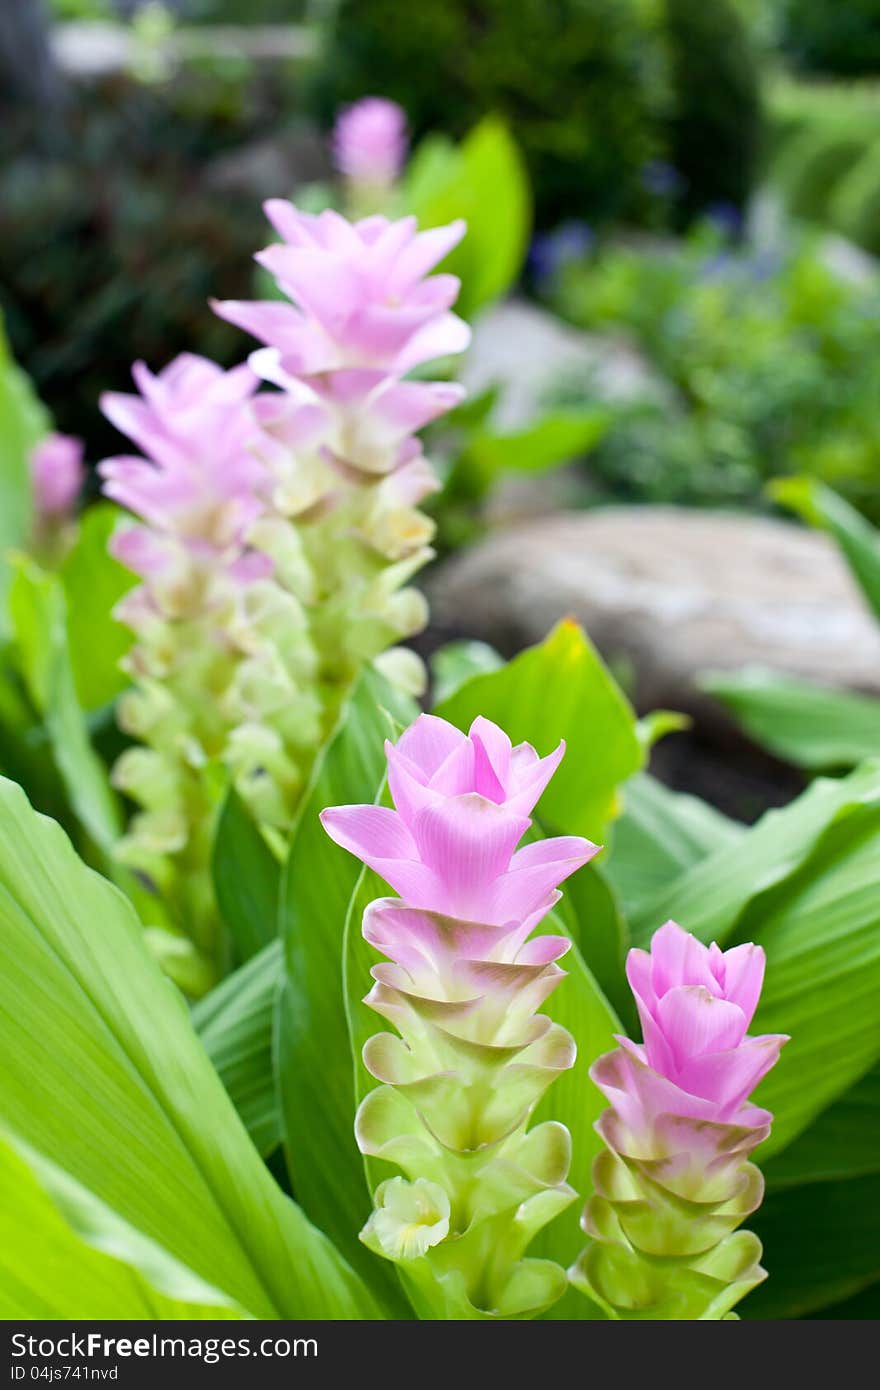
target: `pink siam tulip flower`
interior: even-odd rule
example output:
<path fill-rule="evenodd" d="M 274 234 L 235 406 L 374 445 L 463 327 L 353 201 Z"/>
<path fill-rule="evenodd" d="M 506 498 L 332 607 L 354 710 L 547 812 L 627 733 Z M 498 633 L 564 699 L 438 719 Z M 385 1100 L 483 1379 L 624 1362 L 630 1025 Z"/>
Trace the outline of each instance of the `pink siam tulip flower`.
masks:
<path fill-rule="evenodd" d="M 763 1180 L 748 1155 L 770 1133 L 771 1113 L 748 1102 L 751 1091 L 777 1061 L 785 1035 L 747 1035 L 761 992 L 765 963 L 762 948 L 747 943 L 722 952 L 716 944 L 707 947 L 670 921 L 653 936 L 650 953 L 635 949 L 628 954 L 627 975 L 637 1003 L 645 1041 L 640 1046 L 621 1036 L 618 1050 L 598 1059 L 590 1074 L 611 1105 L 595 1126 L 608 1147 L 594 1166 L 595 1193 L 581 1223 L 592 1241 L 571 1277 L 615 1317 L 715 1319 L 727 1315 L 734 1304 L 765 1275 L 759 1264 L 760 1241 L 736 1228 L 760 1204 Z"/>
<path fill-rule="evenodd" d="M 553 838 L 515 849 L 531 823 L 528 816 L 560 761 L 565 745 L 543 759 L 526 743 L 513 748 L 507 736 L 493 723 L 478 717 L 466 736 L 442 719 L 423 714 L 394 747 L 388 743 L 389 783 L 396 810 L 375 806 L 328 808 L 321 821 L 333 839 L 368 864 L 412 906 L 497 926 L 518 920 L 525 938 L 558 898 L 557 884 L 598 852 L 598 847 L 578 837 Z"/>
<path fill-rule="evenodd" d="M 446 227 L 419 232 L 414 216 L 392 222 L 378 214 L 352 224 L 331 209 L 313 216 L 282 200 L 269 200 L 265 213 L 283 239 L 256 257 L 269 270 L 292 303 L 223 301 L 213 305 L 218 314 L 278 350 L 281 367 L 288 375 L 306 377 L 353 368 L 376 369 L 399 376 L 431 360 L 463 351 L 470 339 L 466 324 L 450 311 L 459 291 L 459 280 L 450 274 L 428 274 L 460 240 L 466 228 L 460 220 Z"/>
<path fill-rule="evenodd" d="M 263 509 L 261 494 L 268 485 L 268 473 L 257 455 L 261 431 L 249 404 L 258 380 L 247 366 L 226 372 L 205 359 L 183 354 L 155 377 L 141 362 L 134 365 L 133 375 L 141 396 L 106 392 L 101 403 L 105 415 L 142 450 L 145 457 L 118 457 L 105 460 L 99 467 L 105 494 L 142 518 L 155 532 L 172 534 L 194 554 L 244 545 L 248 528 Z M 128 564 L 146 543 L 124 539 L 116 544 L 118 557 Z M 159 560 L 159 550 L 153 549 L 151 568 Z"/>
<path fill-rule="evenodd" d="M 334 159 L 338 170 L 354 183 L 383 187 L 392 186 L 404 167 L 408 146 L 406 114 L 396 102 L 377 97 L 366 97 L 341 111 L 337 118 L 332 139 Z"/>
<path fill-rule="evenodd" d="M 365 1002 L 399 1031 L 371 1037 L 364 1050 L 364 1065 L 381 1084 L 361 1102 L 355 1132 L 362 1151 L 394 1164 L 407 1176 L 380 1183 L 362 1239 L 372 1250 L 399 1263 L 417 1304 L 434 1317 L 507 1317 L 533 1315 L 558 1299 L 565 1287 L 562 1271 L 552 1262 L 523 1258 L 532 1236 L 573 1200 L 567 1181 L 571 1144 L 565 1127 L 551 1122 L 527 1129 L 532 1111 L 549 1084 L 574 1063 L 575 1046 L 567 1031 L 536 1012 L 565 975 L 556 963 L 571 945 L 560 935 L 528 938 L 559 897 L 558 884 L 597 852 L 597 846 L 572 836 L 516 847 L 531 824 L 529 815 L 565 752 L 562 745 L 543 759 L 527 743 L 515 747 L 499 727 L 479 717 L 466 735 L 439 718 L 422 715 L 387 753 L 394 810 L 375 806 L 328 807 L 320 818 L 331 837 L 378 872 L 402 896 L 375 900 L 364 913 L 363 936 L 383 957 Z"/>
<path fill-rule="evenodd" d="M 35 446 L 30 459 L 30 470 L 35 510 L 39 519 L 47 522 L 58 522 L 71 514 L 85 479 L 82 440 L 58 433 L 50 433 Z"/>

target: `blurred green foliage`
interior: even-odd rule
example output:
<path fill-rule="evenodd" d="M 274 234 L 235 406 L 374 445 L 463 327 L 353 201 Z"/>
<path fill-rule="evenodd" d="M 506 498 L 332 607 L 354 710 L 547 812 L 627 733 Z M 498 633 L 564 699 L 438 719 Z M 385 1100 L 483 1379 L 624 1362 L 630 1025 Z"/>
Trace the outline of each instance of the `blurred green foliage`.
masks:
<path fill-rule="evenodd" d="M 539 225 L 548 226 L 567 217 L 602 223 L 619 218 L 651 219 L 654 203 L 645 175 L 655 163 L 685 158 L 689 206 L 702 207 L 721 197 L 737 201 L 748 189 L 753 171 L 757 113 L 749 30 L 728 2 L 688 6 L 679 0 L 425 0 L 402 20 L 395 0 L 341 0 L 316 89 L 320 117 L 329 125 L 339 104 L 376 91 L 397 100 L 407 109 L 416 136 L 437 128 L 459 136 L 490 111 L 502 115 L 522 150 L 533 182 Z"/>
<path fill-rule="evenodd" d="M 850 77 L 880 72 L 880 0 L 786 0 L 783 40 L 787 53 L 796 64 L 809 71 Z"/>
<path fill-rule="evenodd" d="M 204 352 L 229 365 L 247 352 L 239 333 L 209 312 L 208 297 L 247 297 L 252 287 L 252 255 L 268 238 L 259 198 L 245 183 L 229 187 L 216 172 L 223 157 L 293 126 L 298 92 L 295 76 L 282 62 L 258 74 L 244 61 L 191 65 L 177 79 L 147 87 L 123 74 L 71 90 L 62 130 L 40 139 L 21 120 L 0 129 L 0 295 L 12 348 L 63 431 L 86 436 L 92 453 L 111 448 L 116 434 L 102 420 L 96 403 L 103 389 L 128 389 L 130 361 L 140 356 L 157 367 L 182 350 Z"/>
<path fill-rule="evenodd" d="M 880 87 L 875 83 L 802 83 L 786 79 L 771 85 L 770 98 L 773 131 L 773 154 L 769 167 L 769 178 L 791 215 L 827 225 L 875 254 L 880 253 L 880 163 L 876 154 L 880 131 Z"/>
<path fill-rule="evenodd" d="M 580 326 L 629 336 L 674 387 L 672 403 L 646 399 L 612 407 L 615 419 L 590 459 L 590 473 L 598 494 L 634 501 L 757 504 L 766 479 L 801 472 L 831 483 L 868 515 L 877 518 L 880 500 L 880 282 L 852 285 L 829 268 L 809 239 L 780 256 L 735 249 L 710 227 L 703 227 L 681 244 L 660 245 L 653 251 L 611 246 L 592 261 L 563 268 L 553 298 L 557 308 Z M 591 396 L 589 383 L 572 384 L 563 398 L 582 403 Z"/>
<path fill-rule="evenodd" d="M 670 56 L 669 161 L 684 182 L 679 208 L 685 222 L 711 204 L 729 203 L 736 207 L 744 206 L 756 177 L 762 137 L 762 114 L 759 71 L 751 38 L 734 5 L 726 0 L 665 0 L 666 26 Z"/>

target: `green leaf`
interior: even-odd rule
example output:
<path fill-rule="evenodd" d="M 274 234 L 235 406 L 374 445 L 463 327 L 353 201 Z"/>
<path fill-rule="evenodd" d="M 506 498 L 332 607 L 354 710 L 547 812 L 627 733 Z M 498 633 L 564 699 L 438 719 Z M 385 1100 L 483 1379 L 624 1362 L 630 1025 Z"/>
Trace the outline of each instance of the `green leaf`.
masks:
<path fill-rule="evenodd" d="M 5 1127 L 39 1156 L 55 1166 L 132 1229 L 256 1318 L 362 1318 L 376 1313 L 371 1295 L 326 1239 L 278 1189 L 249 1140 L 192 1027 L 184 1001 L 151 958 L 131 905 L 111 884 L 84 866 L 58 826 L 33 812 L 18 786 L 0 781 L 0 1055 L 0 1107 Z"/>
<path fill-rule="evenodd" d="M 230 785 L 219 817 L 212 854 L 213 881 L 220 911 L 231 938 L 237 961 L 247 961 L 277 938 L 281 868 L 235 788 Z"/>
<path fill-rule="evenodd" d="M 203 1045 L 255 1146 L 263 1156 L 270 1154 L 281 1142 L 281 1124 L 273 1065 L 273 1029 L 277 997 L 283 981 L 283 964 L 281 943 L 277 938 L 202 998 L 193 1008 L 192 1019 Z"/>
<path fill-rule="evenodd" d="M 620 1017 L 629 1022 L 635 1019 L 633 1000 L 626 980 L 624 967 L 626 950 L 629 943 L 628 931 L 617 896 L 603 864 L 594 861 L 581 869 L 565 882 L 564 895 L 557 909 L 603 993 Z"/>
<path fill-rule="evenodd" d="M 880 619 L 880 532 L 830 488 L 814 479 L 801 477 L 776 480 L 767 487 L 774 499 L 799 513 L 810 525 L 827 531 L 838 544 L 875 615 Z"/>
<path fill-rule="evenodd" d="M 400 1298 L 391 1270 L 362 1246 L 356 1237 L 371 1208 L 353 1132 L 355 1104 L 343 992 L 343 934 L 350 898 L 360 870 L 356 860 L 330 840 L 319 823 L 319 812 L 329 805 L 373 802 L 385 772 L 384 738 L 397 736 L 397 723 L 409 724 L 416 710 L 372 669 L 365 669 L 321 760 L 300 817 L 284 875 L 281 912 L 286 974 L 277 1017 L 277 1064 L 285 1149 L 293 1188 L 307 1215 L 326 1231 L 355 1266 L 369 1271 L 374 1281 L 383 1281 L 386 1299 Z"/>
<path fill-rule="evenodd" d="M 103 503 L 89 508 L 82 517 L 76 542 L 62 564 L 60 575 L 67 600 L 68 628 L 72 669 L 78 699 L 84 711 L 93 712 L 112 702 L 130 682 L 119 663 L 132 646 L 133 633 L 111 615 L 116 604 L 136 583 L 135 577 L 109 553 L 108 544 L 122 514 L 110 504 Z"/>
<path fill-rule="evenodd" d="M 633 937 L 638 944 L 646 944 L 655 930 L 671 917 L 706 942 L 714 939 L 723 946 L 751 899 L 779 883 L 798 868 L 833 822 L 880 803 L 880 760 L 872 760 L 840 780 L 820 778 L 787 807 L 767 812 L 755 825 L 744 830 L 733 843 L 724 843 L 692 864 L 684 873 L 661 884 L 656 891 L 644 896 L 628 916 Z"/>
<path fill-rule="evenodd" d="M 542 644 L 527 649 L 498 671 L 474 677 L 434 710 L 464 731 L 479 714 L 495 721 L 517 742 L 528 741 L 547 754 L 564 738 L 568 750 L 541 802 L 541 821 L 571 834 L 583 834 L 601 843 L 611 820 L 620 812 L 618 786 L 642 765 L 643 756 L 633 712 L 580 626 L 569 619 L 558 624 Z"/>
<path fill-rule="evenodd" d="M 777 1319 L 802 1317 L 846 1298 L 875 1283 L 880 1275 L 880 1178 L 877 1174 L 840 1183 L 819 1183 L 768 1194 L 748 1226 L 758 1234 L 765 1248 L 762 1262 L 769 1272 L 769 1278 L 748 1296 L 740 1311 L 747 1318 Z"/>
<path fill-rule="evenodd" d="M 819 1115 L 815 1122 L 792 1143 L 762 1166 L 768 1188 L 775 1190 L 809 1182 L 839 1180 L 880 1172 L 880 1067 L 876 1066 L 838 1100 Z"/>
<path fill-rule="evenodd" d="M 105 766 L 92 747 L 74 684 L 67 628 L 67 608 L 63 586 L 57 575 L 46 573 L 24 555 L 14 557 L 14 574 L 9 596 L 9 606 L 23 675 L 33 703 L 43 715 L 55 762 L 75 815 L 95 845 L 110 859 L 122 831 L 122 816 L 119 802 L 111 788 Z"/>
<path fill-rule="evenodd" d="M 486 429 L 477 431 L 468 442 L 466 452 L 456 465 L 456 470 L 463 469 L 476 475 L 479 481 L 477 487 L 471 482 L 470 495 L 484 495 L 499 475 L 505 472 L 535 474 L 547 471 L 577 459 L 589 451 L 605 433 L 610 422 L 609 412 L 596 408 L 560 409 L 542 416 L 521 431 L 501 435 Z"/>
<path fill-rule="evenodd" d="M 497 670 L 505 663 L 497 651 L 487 643 L 470 640 L 462 640 L 449 643 L 438 649 L 430 658 L 432 685 L 435 703 L 446 701 L 472 676 Z"/>
<path fill-rule="evenodd" d="M 0 1130 L 0 1190 L 15 1197 L 0 1204 L 0 1315 L 5 1319 L 175 1319 L 198 1320 L 243 1317 L 243 1311 L 141 1234 L 57 1166 L 46 1161 L 20 1141 Z"/>
<path fill-rule="evenodd" d="M 788 1033 L 791 1038 L 776 1066 L 758 1089 L 755 1099 L 775 1114 L 773 1130 L 763 1149 L 765 1156 L 778 1151 L 804 1129 L 816 1115 L 857 1081 L 880 1057 L 880 1030 L 877 1004 L 880 997 L 880 898 L 877 891 L 877 868 L 880 861 L 880 810 L 874 809 L 833 824 L 798 871 L 776 889 L 751 903 L 738 921 L 734 939 L 759 941 L 767 953 L 766 981 L 752 1031 Z"/>
<path fill-rule="evenodd" d="M 734 713 L 752 738 L 782 758 L 811 771 L 850 768 L 866 758 L 880 755 L 880 698 L 797 680 L 771 671 L 748 669 L 736 673 L 712 672 L 701 677 L 699 685 L 722 702 Z"/>
<path fill-rule="evenodd" d="M 467 222 L 467 236 L 442 264 L 443 270 L 461 276 L 462 286 L 457 309 L 467 319 L 478 309 L 505 293 L 518 278 L 527 251 L 531 222 L 531 203 L 528 179 L 522 157 L 504 124 L 496 116 L 488 116 L 477 125 L 457 148 L 441 137 L 423 141 L 411 161 L 402 198 L 407 211 L 415 214 L 423 228 L 441 226 L 461 217 Z"/>
<path fill-rule="evenodd" d="M 615 824 L 610 855 L 604 862 L 607 875 L 621 897 L 626 917 L 633 914 L 642 900 L 665 891 L 665 886 L 715 851 L 732 845 L 745 829 L 696 797 L 672 791 L 648 773 L 638 773 L 625 784 L 623 791 L 624 810 Z"/>
<path fill-rule="evenodd" d="M 6 558 L 8 550 L 24 545 L 30 525 L 32 508 L 29 468 L 29 457 L 33 448 L 51 429 L 48 414 L 35 395 L 28 380 L 12 359 L 0 318 L 0 636 L 6 636 L 9 631 L 6 608 L 8 588 L 10 578 Z"/>

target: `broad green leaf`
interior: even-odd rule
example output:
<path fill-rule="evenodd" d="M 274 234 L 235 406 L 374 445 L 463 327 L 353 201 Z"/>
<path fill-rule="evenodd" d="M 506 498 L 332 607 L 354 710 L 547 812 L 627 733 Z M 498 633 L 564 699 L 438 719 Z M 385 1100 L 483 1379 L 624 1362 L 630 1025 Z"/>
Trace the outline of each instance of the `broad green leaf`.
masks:
<path fill-rule="evenodd" d="M 0 1204 L 0 1317 L 7 1319 L 145 1319 L 209 1320 L 242 1317 L 244 1312 L 124 1221 L 67 1174 L 0 1129 L 0 1188 L 9 1198 Z"/>
<path fill-rule="evenodd" d="M 122 815 L 118 800 L 110 786 L 105 766 L 92 747 L 76 693 L 70 657 L 65 592 L 57 575 L 46 573 L 24 555 L 15 557 L 9 604 L 24 679 L 35 707 L 43 714 L 55 762 L 74 812 L 95 845 L 109 858 L 122 832 Z"/>
<path fill-rule="evenodd" d="M 762 1166 L 768 1188 L 775 1190 L 809 1182 L 839 1180 L 880 1172 L 880 1066 L 876 1066 L 826 1110 L 791 1144 Z"/>
<path fill-rule="evenodd" d="M 784 808 L 767 812 L 755 825 L 744 830 L 733 843 L 723 843 L 676 878 L 668 878 L 653 892 L 640 899 L 628 917 L 635 943 L 645 945 L 654 931 L 671 917 L 706 942 L 714 940 L 724 945 L 749 901 L 787 878 L 805 859 L 831 824 L 868 807 L 880 805 L 880 760 L 872 760 L 841 780 L 819 778 L 796 799 Z"/>
<path fill-rule="evenodd" d="M 767 488 L 775 499 L 800 514 L 810 525 L 827 531 L 839 546 L 875 615 L 880 619 L 880 533 L 848 503 L 831 489 L 815 479 L 800 477 L 776 480 Z"/>
<path fill-rule="evenodd" d="M 629 941 L 627 928 L 615 890 L 601 860 L 583 867 L 564 883 L 564 897 L 556 908 L 575 941 L 586 964 L 593 974 L 598 985 L 621 1019 L 625 1019 L 628 1024 L 635 1021 L 634 1005 L 624 972 L 625 956 Z"/>
<path fill-rule="evenodd" d="M 456 471 L 463 469 L 475 473 L 479 484 L 470 488 L 471 495 L 482 495 L 489 489 L 498 476 L 506 472 L 538 474 L 575 460 L 590 450 L 606 432 L 609 422 L 608 413 L 598 408 L 574 409 L 560 409 L 539 418 L 522 430 L 507 434 L 497 434 L 488 429 L 477 431 L 468 442 L 466 452 L 456 465 Z"/>
<path fill-rule="evenodd" d="M 9 572 L 6 558 L 8 550 L 19 547 L 24 543 L 30 525 L 32 510 L 29 467 L 29 457 L 33 448 L 51 429 L 48 414 L 35 395 L 27 378 L 12 359 L 0 318 L 0 635 L 7 636 L 9 629 L 6 608 L 9 579 Z"/>
<path fill-rule="evenodd" d="M 362 1318 L 376 1313 L 371 1294 L 326 1239 L 278 1189 L 247 1136 L 192 1027 L 183 999 L 150 957 L 136 915 L 123 895 L 79 860 L 60 828 L 32 811 L 18 786 L 0 781 L 0 1056 L 0 1109 L 5 1127 L 39 1156 L 55 1166 L 132 1229 L 254 1317 Z"/>
<path fill-rule="evenodd" d="M 504 664 L 504 660 L 496 650 L 487 643 L 469 640 L 462 640 L 446 644 L 437 650 L 430 658 L 430 667 L 435 704 L 448 700 L 470 677 L 498 670 Z"/>
<path fill-rule="evenodd" d="M 247 961 L 277 937 L 281 867 L 233 786 L 229 788 L 219 818 L 212 855 L 212 873 L 218 904 L 238 961 Z"/>
<path fill-rule="evenodd" d="M 880 1279 L 880 1174 L 838 1183 L 819 1183 L 767 1194 L 759 1211 L 749 1221 L 749 1228 L 755 1230 L 764 1244 L 763 1261 L 770 1277 L 749 1295 L 741 1306 L 741 1315 L 746 1318 L 785 1319 L 804 1316 L 845 1299 Z M 874 1307 L 880 1313 L 880 1300 Z"/>
<path fill-rule="evenodd" d="M 724 816 L 707 803 L 696 797 L 672 791 L 648 773 L 637 773 L 623 787 L 623 810 L 614 827 L 610 856 L 603 860 L 606 873 L 620 895 L 626 917 L 635 912 L 640 901 L 665 890 L 665 886 L 715 851 L 730 847 L 744 831 L 744 827 Z"/>
<path fill-rule="evenodd" d="M 710 673 L 700 679 L 700 686 L 724 703 L 736 716 L 750 736 L 783 759 L 813 771 L 849 768 L 869 757 L 880 755 L 880 698 L 798 680 L 770 671 L 748 669 L 734 673 Z"/>
<path fill-rule="evenodd" d="M 541 801 L 542 822 L 571 834 L 582 834 L 602 843 L 610 821 L 620 812 L 618 787 L 642 765 L 643 756 L 633 712 L 580 626 L 568 619 L 558 624 L 543 643 L 525 650 L 497 672 L 473 677 L 434 711 L 465 731 L 479 714 L 497 722 L 515 742 L 528 741 L 546 755 L 564 738 L 568 751 Z"/>
<path fill-rule="evenodd" d="M 505 126 L 497 117 L 488 116 L 475 127 L 457 148 L 436 137 L 422 143 L 410 164 L 402 199 L 407 211 L 415 214 L 423 229 L 443 225 L 462 217 L 468 223 L 467 238 L 443 261 L 442 269 L 461 276 L 462 287 L 457 309 L 465 318 L 471 318 L 476 310 L 505 293 L 518 278 L 527 250 L 531 221 L 531 203 L 528 179 L 521 156 Z"/>
<path fill-rule="evenodd" d="M 276 939 L 223 981 L 195 1005 L 192 1014 L 193 1023 L 207 1052 L 256 1148 L 265 1156 L 272 1152 L 281 1141 L 281 1125 L 273 1066 L 273 1030 L 277 996 L 283 981 L 282 943 Z"/>
<path fill-rule="evenodd" d="M 397 736 L 397 722 L 409 724 L 416 710 L 370 668 L 362 675 L 318 767 L 294 835 L 282 885 L 281 916 L 286 975 L 277 1018 L 277 1066 L 285 1150 L 293 1188 L 307 1215 L 326 1231 L 355 1266 L 384 1281 L 386 1298 L 398 1293 L 394 1276 L 356 1238 L 370 1210 L 353 1131 L 355 1104 L 343 991 L 343 935 L 350 897 L 360 869 L 356 860 L 330 840 L 319 823 L 319 812 L 329 805 L 373 802 L 385 772 L 384 738 Z"/>
<path fill-rule="evenodd" d="M 778 1063 L 756 1092 L 757 1101 L 775 1113 L 773 1130 L 763 1149 L 766 1156 L 779 1150 L 804 1129 L 816 1115 L 857 1081 L 880 1057 L 880 895 L 877 890 L 880 855 L 880 809 L 834 823 L 799 870 L 776 889 L 750 904 L 737 923 L 735 940 L 756 940 L 767 952 L 766 980 L 752 1030 L 757 1033 L 782 1032 L 791 1036 Z"/>
<path fill-rule="evenodd" d="M 828 1305 L 814 1311 L 808 1316 L 812 1319 L 826 1319 L 838 1321 L 867 1320 L 880 1321 L 880 1279 L 843 1301 Z"/>
<path fill-rule="evenodd" d="M 68 626 L 71 662 L 77 695 L 83 710 L 93 712 L 112 702 L 130 681 L 118 664 L 132 646 L 133 633 L 113 617 L 114 606 L 136 583 L 135 577 L 109 553 L 108 542 L 122 515 L 114 506 L 103 503 L 89 508 L 82 517 L 76 542 L 62 564 L 60 575 L 67 600 Z"/>

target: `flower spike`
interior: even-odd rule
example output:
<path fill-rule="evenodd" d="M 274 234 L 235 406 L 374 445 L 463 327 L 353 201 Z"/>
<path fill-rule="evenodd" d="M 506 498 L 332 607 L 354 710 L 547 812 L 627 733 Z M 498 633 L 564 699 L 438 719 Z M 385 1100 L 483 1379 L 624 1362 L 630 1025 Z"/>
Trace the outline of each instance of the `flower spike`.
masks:
<path fill-rule="evenodd" d="M 621 1036 L 618 1049 L 597 1059 L 590 1075 L 610 1104 L 595 1125 L 606 1146 L 593 1165 L 594 1192 L 581 1222 L 590 1240 L 570 1278 L 614 1319 L 716 1320 L 731 1315 L 733 1306 L 766 1275 L 760 1265 L 761 1243 L 754 1234 L 736 1229 L 762 1202 L 763 1179 L 748 1157 L 769 1133 L 772 1114 L 748 1102 L 750 1092 L 777 1061 L 785 1035 L 748 1036 L 763 981 L 764 952 L 750 943 L 723 952 L 713 943 L 709 948 L 669 921 L 653 937 L 650 953 L 635 949 L 628 954 L 627 975 L 636 1000 L 645 1040 L 640 1046 Z"/>
<path fill-rule="evenodd" d="M 401 896 L 374 900 L 363 917 L 363 936 L 385 959 L 372 968 L 374 982 L 365 1002 L 397 1030 L 372 1036 L 364 1050 L 364 1064 L 380 1085 L 363 1099 L 355 1122 L 360 1151 L 395 1165 L 403 1173 L 379 1185 L 362 1239 L 375 1252 L 397 1263 L 417 1306 L 431 1317 L 488 1318 L 532 1316 L 561 1296 L 566 1284 L 562 1270 L 550 1261 L 524 1258 L 531 1237 L 576 1197 L 567 1182 L 571 1141 L 565 1127 L 552 1121 L 528 1130 L 530 1116 L 543 1093 L 575 1060 L 575 1044 L 567 1031 L 537 1011 L 565 975 L 557 962 L 570 947 L 567 937 L 530 935 L 559 897 L 557 885 L 598 851 L 593 843 L 572 837 L 515 847 L 531 824 L 528 815 L 565 750 L 542 758 L 526 743 L 515 748 L 498 726 L 478 718 L 467 736 L 441 719 L 423 714 L 387 752 L 394 809 L 371 806 L 328 807 L 320 818 L 330 837 L 375 869 Z"/>

